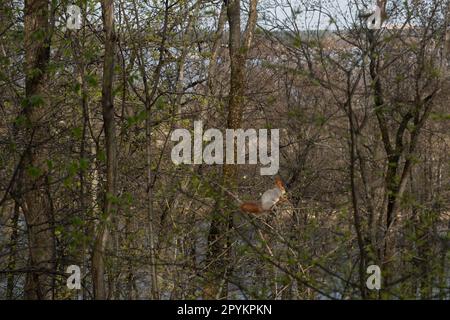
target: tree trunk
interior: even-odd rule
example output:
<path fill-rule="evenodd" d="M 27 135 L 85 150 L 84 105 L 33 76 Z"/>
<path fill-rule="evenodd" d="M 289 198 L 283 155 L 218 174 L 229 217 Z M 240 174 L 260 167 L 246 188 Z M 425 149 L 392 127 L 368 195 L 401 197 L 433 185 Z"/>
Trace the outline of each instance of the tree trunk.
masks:
<path fill-rule="evenodd" d="M 114 9 L 113 0 L 102 0 L 102 11 L 105 34 L 105 48 L 103 69 L 102 92 L 102 109 L 105 134 L 106 156 L 106 191 L 104 199 L 104 215 L 106 219 L 100 221 L 94 245 L 92 260 L 92 270 L 94 297 L 96 299 L 106 299 L 107 297 L 104 280 L 105 274 L 105 252 L 109 237 L 108 224 L 111 220 L 114 198 L 116 195 L 116 188 L 115 184 L 116 174 L 116 140 L 114 116 L 113 93 L 114 59 L 115 36 L 114 33 Z"/>
<path fill-rule="evenodd" d="M 20 210 L 18 202 L 14 201 L 14 208 L 13 215 L 11 221 L 12 230 L 10 238 L 10 248 L 9 252 L 8 265 L 7 270 L 14 270 L 16 266 L 16 255 L 17 251 L 18 233 L 18 228 L 19 212 Z M 6 296 L 7 300 L 12 300 L 14 297 L 14 279 L 15 281 L 14 273 L 10 272 L 7 276 L 7 281 Z"/>
<path fill-rule="evenodd" d="M 49 133 L 45 96 L 45 85 L 47 78 L 47 68 L 50 57 L 50 41 L 49 2 L 45 0 L 29 0 L 25 2 L 24 27 L 25 67 L 26 80 L 25 89 L 26 98 L 24 105 L 23 114 L 26 120 L 26 135 L 28 145 L 25 151 L 21 171 L 21 197 L 20 202 L 25 218 L 28 230 L 29 262 L 30 272 L 26 274 L 25 293 L 25 299 L 53 299 L 55 260 L 55 245 L 52 218 L 53 214 L 48 182 L 48 169 L 46 161 L 50 159 L 47 145 Z"/>
<path fill-rule="evenodd" d="M 239 129 L 242 125 L 242 121 L 244 98 L 245 62 L 252 39 L 257 17 L 256 9 L 257 1 L 253 0 L 250 3 L 250 12 L 243 40 L 241 40 L 240 7 L 240 0 L 230 0 L 226 2 L 227 6 L 227 14 L 229 25 L 229 50 L 231 65 L 231 70 L 227 125 L 227 129 Z M 232 211 L 224 205 L 223 201 L 219 199 L 216 203 L 212 218 L 208 239 L 208 249 L 206 263 L 206 281 L 203 294 L 205 299 L 218 299 L 227 297 L 227 279 L 230 272 L 230 252 L 231 248 L 229 232 L 232 226 Z M 225 189 L 233 191 L 237 188 L 237 167 L 232 164 L 225 164 L 223 168 L 222 184 Z M 236 147 L 235 145 L 234 158 L 236 155 Z M 222 192 L 221 199 L 225 196 Z"/>

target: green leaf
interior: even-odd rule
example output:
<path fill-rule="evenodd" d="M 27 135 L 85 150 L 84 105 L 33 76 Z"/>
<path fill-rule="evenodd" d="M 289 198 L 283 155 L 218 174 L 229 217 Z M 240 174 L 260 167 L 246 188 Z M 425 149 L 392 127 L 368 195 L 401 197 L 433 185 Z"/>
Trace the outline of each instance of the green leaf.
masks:
<path fill-rule="evenodd" d="M 98 85 L 98 80 L 96 76 L 94 75 L 87 75 L 86 78 L 86 82 L 87 82 L 89 86 L 93 87 L 97 87 Z"/>
<path fill-rule="evenodd" d="M 82 134 L 83 132 L 81 127 L 76 127 L 72 129 L 71 132 L 74 138 L 79 139 L 83 138 L 82 137 Z"/>
<path fill-rule="evenodd" d="M 84 171 L 88 169 L 89 164 L 89 160 L 85 158 L 81 158 L 79 161 L 79 167 L 81 171 Z"/>
<path fill-rule="evenodd" d="M 42 96 L 38 95 L 32 95 L 28 100 L 29 105 L 32 106 L 39 106 L 44 104 L 44 100 Z"/>
<path fill-rule="evenodd" d="M 42 174 L 42 170 L 38 167 L 31 166 L 27 168 L 27 172 L 29 176 L 30 175 L 32 178 L 36 178 L 38 177 Z"/>

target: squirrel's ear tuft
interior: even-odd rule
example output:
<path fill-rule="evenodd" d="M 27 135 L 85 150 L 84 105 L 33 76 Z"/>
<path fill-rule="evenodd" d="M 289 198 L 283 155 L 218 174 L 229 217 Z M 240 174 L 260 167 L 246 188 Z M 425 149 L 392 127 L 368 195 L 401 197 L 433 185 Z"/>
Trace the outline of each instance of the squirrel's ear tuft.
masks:
<path fill-rule="evenodd" d="M 283 190 L 285 189 L 284 184 L 281 178 L 279 177 L 281 176 L 275 176 L 275 185 L 279 188 Z"/>

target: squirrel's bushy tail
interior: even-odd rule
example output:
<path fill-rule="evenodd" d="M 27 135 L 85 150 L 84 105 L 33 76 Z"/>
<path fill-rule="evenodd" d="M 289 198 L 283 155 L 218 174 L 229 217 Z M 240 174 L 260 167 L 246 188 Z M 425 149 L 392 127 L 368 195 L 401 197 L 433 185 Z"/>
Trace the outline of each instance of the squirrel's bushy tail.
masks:
<path fill-rule="evenodd" d="M 264 211 L 262 207 L 261 202 L 257 201 L 247 201 L 242 203 L 241 202 L 240 209 L 241 211 L 246 213 L 259 214 L 264 212 Z"/>

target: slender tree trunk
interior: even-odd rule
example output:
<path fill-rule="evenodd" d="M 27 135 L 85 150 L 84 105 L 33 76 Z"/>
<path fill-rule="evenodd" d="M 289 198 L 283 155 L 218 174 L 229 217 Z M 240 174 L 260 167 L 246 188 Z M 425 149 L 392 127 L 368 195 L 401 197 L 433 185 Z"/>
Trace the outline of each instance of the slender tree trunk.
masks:
<path fill-rule="evenodd" d="M 217 59 L 222 41 L 223 32 L 225 23 L 227 18 L 227 8 L 225 0 L 221 8 L 218 20 L 216 32 L 215 31 L 213 46 L 211 52 L 211 56 L 209 62 L 208 70 L 207 74 L 208 78 L 208 87 L 209 93 L 214 93 L 214 86 L 213 75 L 216 70 L 217 64 Z"/>
<path fill-rule="evenodd" d="M 116 195 L 116 186 L 115 182 L 116 176 L 116 139 L 114 115 L 113 94 L 114 60 L 115 39 L 114 30 L 114 7 L 113 0 L 102 0 L 102 7 L 103 21 L 105 33 L 105 48 L 103 70 L 102 93 L 102 109 L 105 134 L 106 156 L 106 191 L 104 201 L 104 209 L 105 221 L 100 221 L 94 245 L 92 260 L 92 271 L 94 295 L 94 299 L 107 299 L 105 284 L 105 253 L 109 237 L 108 224 L 111 220 L 114 199 Z"/>
<path fill-rule="evenodd" d="M 16 266 L 16 253 L 18 237 L 18 222 L 20 210 L 19 204 L 16 200 L 14 203 L 14 210 L 11 223 L 12 229 L 11 237 L 9 242 L 10 246 L 7 270 L 14 270 Z M 14 273 L 10 273 L 7 276 L 6 300 L 12 300 L 14 297 L 14 286 L 15 286 L 14 282 L 15 280 Z"/>
<path fill-rule="evenodd" d="M 55 256 L 55 246 L 52 219 L 52 205 L 49 193 L 47 160 L 49 160 L 49 154 L 47 145 L 50 130 L 47 116 L 45 88 L 45 83 L 48 78 L 47 69 L 50 57 L 50 37 L 49 0 L 26 0 L 25 4 L 24 27 L 25 61 L 25 70 L 26 78 L 25 91 L 26 97 L 23 111 L 26 121 L 26 135 L 29 144 L 25 152 L 21 170 L 21 197 L 20 201 L 27 225 L 28 231 L 29 261 L 30 272 L 26 275 L 25 294 L 25 299 L 52 299 L 54 286 Z"/>
<path fill-rule="evenodd" d="M 80 102 L 82 113 L 82 134 L 80 143 L 79 162 L 87 161 L 89 144 L 88 132 L 90 123 L 90 119 L 88 97 L 88 89 L 86 79 L 87 71 L 85 57 L 86 29 L 83 29 L 80 37 L 79 42 L 72 42 L 77 68 L 78 76 L 81 92 Z M 80 218 L 84 221 L 89 221 L 89 205 L 90 201 L 88 201 L 88 170 L 80 170 L 78 174 L 80 183 L 79 190 Z M 88 244 L 86 240 L 83 240 L 81 252 L 79 252 L 79 256 L 76 257 L 81 265 L 82 274 L 86 273 L 89 257 L 87 254 Z M 84 285 L 78 295 L 79 299 L 82 300 L 87 297 L 87 292 Z M 89 224 L 87 223 L 83 227 L 82 233 L 87 237 L 91 234 L 89 228 Z M 85 16 L 87 13 L 87 9 L 84 5 L 81 12 Z M 95 164 L 94 160 L 91 165 Z M 95 205 L 96 201 L 92 203 Z"/>
<path fill-rule="evenodd" d="M 154 230 L 153 226 L 154 224 L 153 196 L 152 175 L 152 152 L 151 147 L 152 143 L 151 134 L 150 111 L 150 107 L 147 108 L 146 129 L 146 155 L 147 177 L 147 207 L 148 229 L 148 234 L 150 250 L 150 259 L 151 281 L 151 289 L 152 299 L 159 299 L 159 290 L 156 265 Z"/>
<path fill-rule="evenodd" d="M 228 108 L 227 125 L 227 129 L 237 129 L 241 128 L 244 102 L 245 62 L 255 28 L 257 15 L 256 10 L 257 0 L 250 1 L 250 11 L 244 37 L 241 37 L 241 29 L 240 0 L 230 0 L 226 2 L 227 6 L 227 14 L 229 25 L 229 48 L 231 67 L 230 86 Z M 205 299 L 217 299 L 227 297 L 227 279 L 230 272 L 230 256 L 231 244 L 229 232 L 232 226 L 233 216 L 231 210 L 224 205 L 223 199 L 225 195 L 222 192 L 221 199 L 216 202 L 215 209 L 213 213 L 208 239 L 208 249 L 206 261 L 206 281 L 203 294 Z M 231 191 L 237 188 L 237 178 L 238 171 L 236 166 L 232 164 L 225 164 L 223 168 L 222 184 L 224 188 Z M 236 147 L 233 154 L 236 155 Z"/>
<path fill-rule="evenodd" d="M 351 98 L 349 96 L 348 107 L 348 111 L 350 138 L 349 144 L 350 154 L 350 162 L 349 169 L 350 177 L 351 193 L 353 216 L 353 221 L 357 237 L 358 248 L 360 252 L 359 263 L 359 285 L 362 299 L 366 299 L 367 293 L 365 282 L 365 268 L 366 262 L 365 245 L 362 233 L 362 223 L 360 215 L 358 200 L 358 193 L 355 173 L 356 169 L 357 153 L 356 155 L 357 141 L 357 137 L 353 111 Z M 349 75 L 348 79 L 350 79 Z"/>

